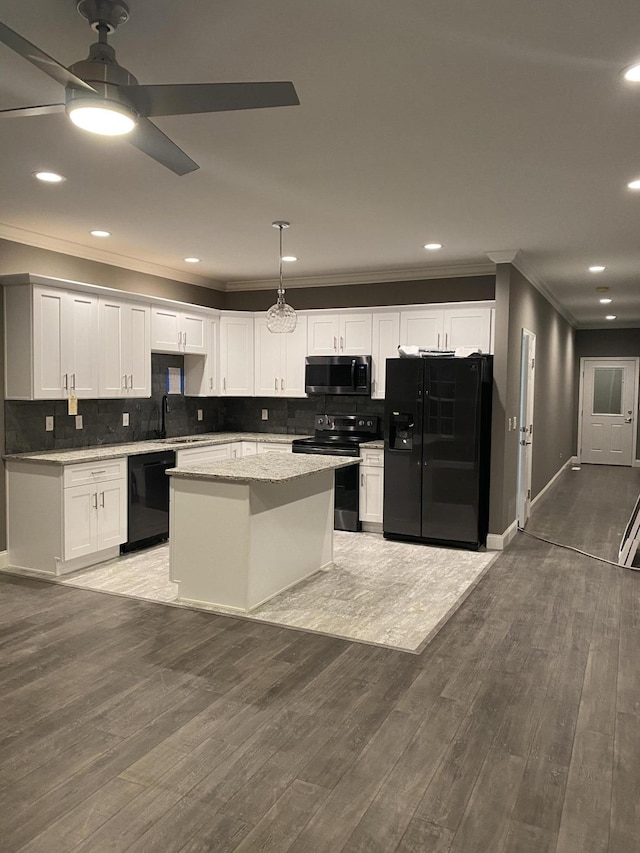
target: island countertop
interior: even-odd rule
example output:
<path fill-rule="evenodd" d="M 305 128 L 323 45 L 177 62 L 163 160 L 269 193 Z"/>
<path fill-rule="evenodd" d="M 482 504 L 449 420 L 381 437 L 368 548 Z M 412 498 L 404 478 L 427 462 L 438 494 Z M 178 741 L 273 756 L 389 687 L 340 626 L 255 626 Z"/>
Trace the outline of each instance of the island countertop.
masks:
<path fill-rule="evenodd" d="M 44 464 L 64 465 L 102 461 L 114 458 L 164 450 L 179 450 L 194 447 L 202 447 L 228 443 L 236 441 L 252 441 L 268 443 L 287 443 L 304 436 L 287 434 L 265 433 L 221 432 L 153 440 L 144 440 L 122 444 L 101 445 L 78 448 L 8 454 L 3 455 L 3 459 Z"/>
<path fill-rule="evenodd" d="M 360 457 L 343 457 L 324 455 L 292 454 L 281 452 L 268 452 L 237 459 L 227 459 L 206 463 L 199 463 L 168 469 L 166 473 L 170 476 L 189 479 L 225 481 L 240 483 L 283 483 L 310 476 L 319 472 L 360 464 Z"/>

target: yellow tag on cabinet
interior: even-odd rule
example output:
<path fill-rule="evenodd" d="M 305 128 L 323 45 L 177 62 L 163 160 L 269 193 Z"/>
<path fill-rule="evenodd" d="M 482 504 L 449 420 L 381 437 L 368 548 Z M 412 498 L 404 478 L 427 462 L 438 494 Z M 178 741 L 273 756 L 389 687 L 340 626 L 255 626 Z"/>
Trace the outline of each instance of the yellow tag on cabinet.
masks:
<path fill-rule="evenodd" d="M 78 411 L 78 399 L 76 395 L 70 395 L 68 399 L 68 415 L 77 415 Z"/>

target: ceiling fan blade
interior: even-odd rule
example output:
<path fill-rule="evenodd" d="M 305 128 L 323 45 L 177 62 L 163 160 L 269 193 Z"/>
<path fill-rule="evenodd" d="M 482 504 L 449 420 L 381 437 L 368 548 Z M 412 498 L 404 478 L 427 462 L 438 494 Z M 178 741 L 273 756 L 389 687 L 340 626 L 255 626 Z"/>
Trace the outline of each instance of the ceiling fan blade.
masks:
<path fill-rule="evenodd" d="M 293 82 L 252 82 L 246 83 L 143 85 L 121 86 L 120 91 L 141 115 L 152 116 L 185 115 L 189 114 L 298 105 L 300 103 Z"/>
<path fill-rule="evenodd" d="M 155 125 L 145 117 L 139 117 L 137 125 L 127 139 L 132 145 L 178 175 L 183 175 L 198 169 L 198 165 L 190 158 Z"/>
<path fill-rule="evenodd" d="M 95 92 L 95 89 L 44 52 L 4 24 L 0 21 L 0 41 L 52 78 L 63 85 Z"/>
<path fill-rule="evenodd" d="M 0 116 L 34 116 L 60 112 L 64 112 L 65 108 L 65 103 L 60 103 L 58 104 L 53 104 L 0 110 Z"/>

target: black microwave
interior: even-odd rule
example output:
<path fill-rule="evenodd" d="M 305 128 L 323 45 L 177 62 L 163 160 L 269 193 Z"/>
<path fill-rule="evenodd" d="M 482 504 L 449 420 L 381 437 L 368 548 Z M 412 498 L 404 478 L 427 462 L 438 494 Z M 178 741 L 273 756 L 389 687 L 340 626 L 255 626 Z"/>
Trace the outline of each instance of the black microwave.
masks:
<path fill-rule="evenodd" d="M 308 356 L 305 360 L 305 391 L 308 395 L 329 394 L 371 395 L 371 356 L 356 356 L 336 355 L 334 356 Z"/>

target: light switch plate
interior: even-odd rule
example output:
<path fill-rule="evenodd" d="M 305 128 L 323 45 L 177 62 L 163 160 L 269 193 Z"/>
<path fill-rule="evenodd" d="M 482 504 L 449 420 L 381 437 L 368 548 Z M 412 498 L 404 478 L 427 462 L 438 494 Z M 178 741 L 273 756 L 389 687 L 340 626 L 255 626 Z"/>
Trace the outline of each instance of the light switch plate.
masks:
<path fill-rule="evenodd" d="M 263 421 L 267 421 L 268 419 L 268 408 L 267 410 L 266 408 L 261 410 L 261 418 Z"/>
<path fill-rule="evenodd" d="M 203 411 L 202 409 L 198 409 L 197 412 L 197 419 L 198 421 L 202 421 L 203 419 Z"/>
<path fill-rule="evenodd" d="M 83 428 L 83 416 L 79 414 L 75 416 L 75 426 L 76 430 L 79 430 Z"/>
<path fill-rule="evenodd" d="M 45 427 L 46 431 L 53 431 L 54 429 L 54 416 L 46 416 L 45 421 Z"/>
<path fill-rule="evenodd" d="M 125 427 L 129 426 L 129 413 L 125 412 L 122 415 L 122 425 Z"/>

